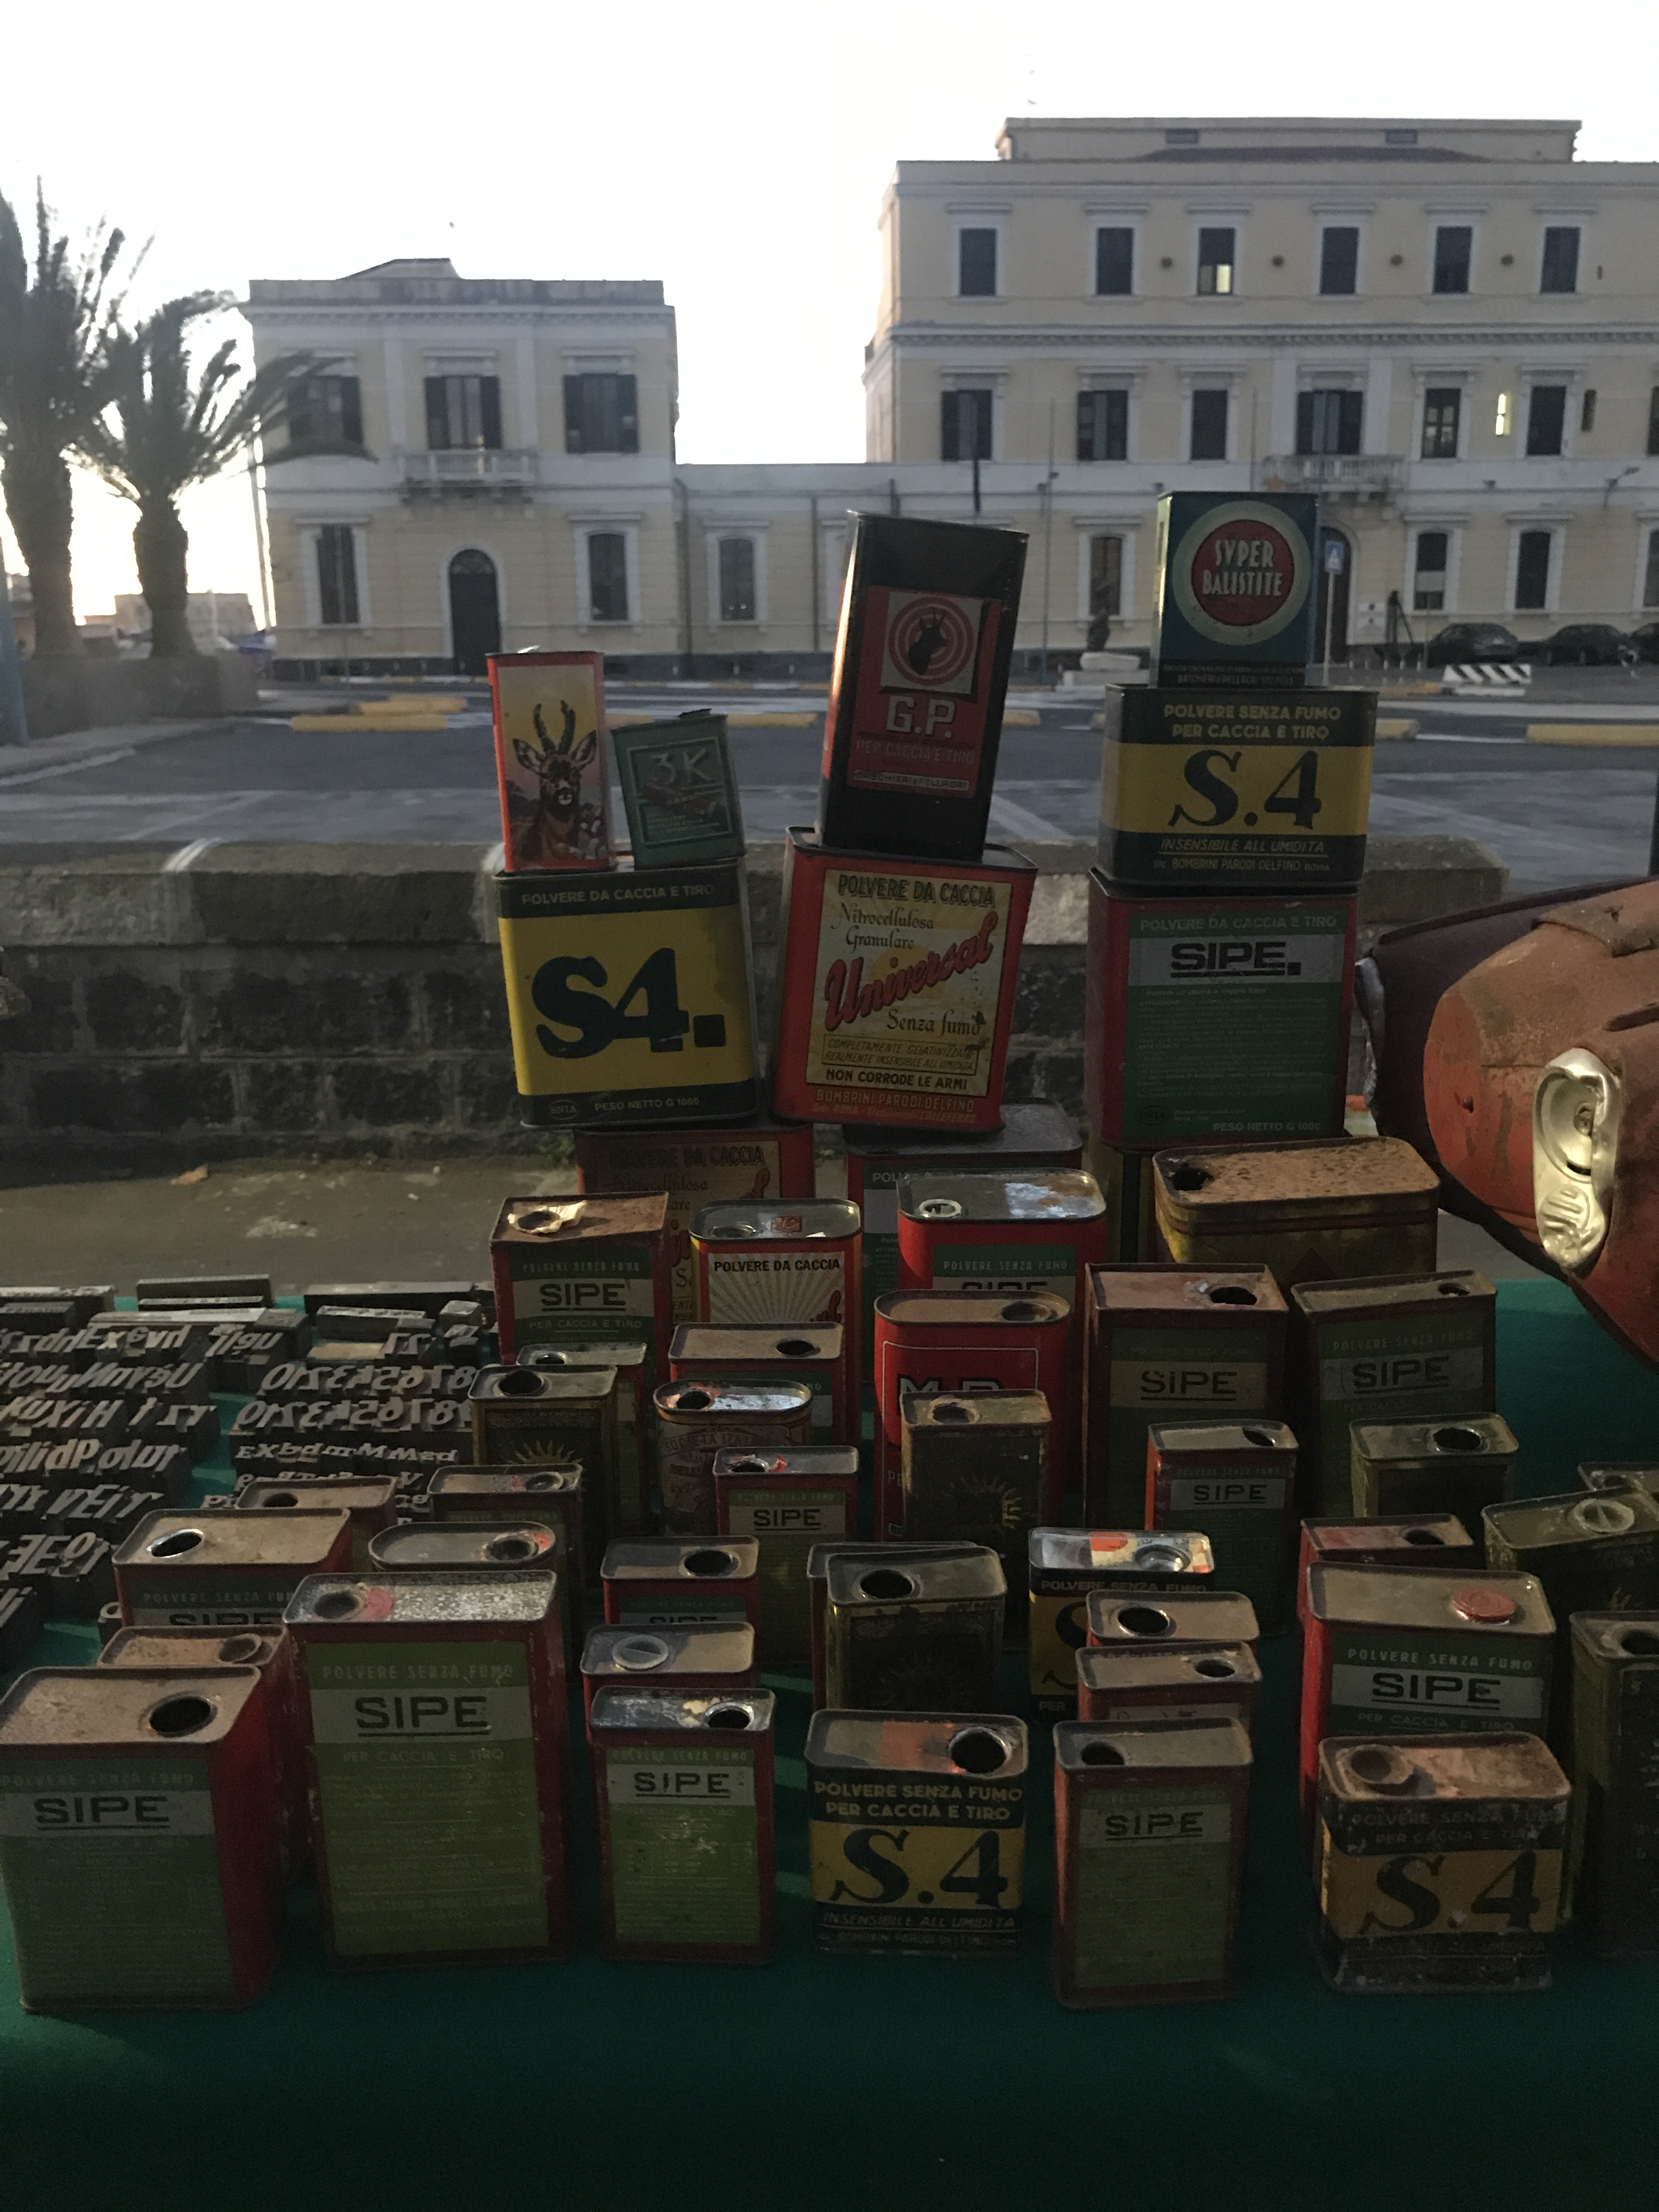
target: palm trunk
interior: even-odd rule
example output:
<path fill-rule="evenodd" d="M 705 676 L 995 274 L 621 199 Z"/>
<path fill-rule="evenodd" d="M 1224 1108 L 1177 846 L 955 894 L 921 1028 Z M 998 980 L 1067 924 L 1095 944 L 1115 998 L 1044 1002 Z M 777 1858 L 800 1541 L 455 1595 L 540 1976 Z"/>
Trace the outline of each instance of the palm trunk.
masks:
<path fill-rule="evenodd" d="M 173 659 L 195 655 L 196 648 L 188 627 L 187 536 L 171 498 L 143 507 L 132 536 L 141 590 L 152 615 L 151 658 Z"/>
<path fill-rule="evenodd" d="M 33 606 L 34 654 L 38 657 L 75 655 L 82 650 L 74 612 L 71 568 L 72 495 L 70 472 L 61 453 L 39 454 L 14 451 L 6 459 L 3 476 L 6 508 L 28 573 Z"/>

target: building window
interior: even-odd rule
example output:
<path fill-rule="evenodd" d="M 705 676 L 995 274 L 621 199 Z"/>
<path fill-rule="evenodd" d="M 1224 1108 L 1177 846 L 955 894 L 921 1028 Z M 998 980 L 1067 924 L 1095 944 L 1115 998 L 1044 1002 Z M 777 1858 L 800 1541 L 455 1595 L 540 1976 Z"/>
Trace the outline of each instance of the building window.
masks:
<path fill-rule="evenodd" d="M 428 376 L 424 381 L 428 447 L 431 450 L 500 450 L 502 443 L 499 378 L 465 374 Z"/>
<path fill-rule="evenodd" d="M 1559 457 L 1563 452 L 1567 387 L 1561 385 L 1534 385 L 1529 392 L 1525 451 L 1529 457 Z"/>
<path fill-rule="evenodd" d="M 1473 233 L 1471 226 L 1442 226 L 1436 229 L 1432 288 L 1435 294 L 1467 294 L 1470 288 Z"/>
<path fill-rule="evenodd" d="M 349 627 L 359 624 L 360 611 L 356 554 L 356 530 L 350 525 L 328 524 L 319 528 L 316 544 L 318 587 L 320 622 L 325 627 Z"/>
<path fill-rule="evenodd" d="M 958 294 L 962 296 L 996 296 L 998 289 L 998 233 L 994 228 L 963 228 L 958 234 Z"/>
<path fill-rule="evenodd" d="M 596 623 L 625 623 L 629 619 L 626 537 L 622 532 L 592 532 L 586 537 L 590 619 Z"/>
<path fill-rule="evenodd" d="M 1331 295 L 1352 295 L 1357 291 L 1357 273 L 1359 233 L 1357 227 L 1328 228 L 1322 232 L 1319 289 L 1321 294 Z"/>
<path fill-rule="evenodd" d="M 1392 128 L 1384 131 L 1384 145 L 1393 147 L 1415 147 L 1419 141 L 1419 132 L 1413 128 Z"/>
<path fill-rule="evenodd" d="M 633 375 L 611 373 L 583 373 L 564 377 L 565 448 L 568 453 L 635 453 L 639 450 L 636 380 Z"/>
<path fill-rule="evenodd" d="M 1089 617 L 1091 623 L 1102 618 L 1116 619 L 1121 613 L 1124 538 L 1115 534 L 1091 535 L 1089 543 Z"/>
<path fill-rule="evenodd" d="M 1547 607 L 1552 542 L 1552 533 L 1547 530 L 1523 530 L 1518 538 L 1514 605 L 1516 611 L 1539 611 Z"/>
<path fill-rule="evenodd" d="M 1297 452 L 1299 455 L 1357 454 L 1361 451 L 1363 394 L 1357 390 L 1314 390 L 1298 393 L 1297 409 Z"/>
<path fill-rule="evenodd" d="M 720 620 L 724 623 L 752 623 L 757 619 L 756 546 L 754 539 L 748 536 L 721 537 L 718 544 Z"/>
<path fill-rule="evenodd" d="M 287 434 L 290 445 L 316 447 L 362 449 L 363 439 L 360 380 L 355 376 L 321 374 L 296 379 L 288 388 Z"/>
<path fill-rule="evenodd" d="M 1236 232 L 1231 228 L 1202 228 L 1199 234 L 1197 291 L 1200 295 L 1231 295 L 1234 291 Z"/>
<path fill-rule="evenodd" d="M 1581 403 L 1580 433 L 1589 433 L 1594 430 L 1597 409 L 1597 392 L 1593 387 L 1583 392 Z"/>
<path fill-rule="evenodd" d="M 1659 387 L 1655 387 L 1650 393 L 1646 446 L 1646 453 L 1649 457 L 1659 456 Z"/>
<path fill-rule="evenodd" d="M 1120 461 L 1127 459 L 1128 405 L 1127 390 L 1103 390 L 1080 392 L 1078 400 L 1077 458 L 1079 461 Z"/>
<path fill-rule="evenodd" d="M 1417 534 L 1413 575 L 1413 607 L 1414 611 L 1440 612 L 1445 610 L 1449 544 L 1449 532 L 1426 530 Z"/>
<path fill-rule="evenodd" d="M 1133 293 L 1134 233 L 1131 228 L 1099 228 L 1096 234 L 1095 290 L 1098 295 L 1127 296 Z"/>
<path fill-rule="evenodd" d="M 989 389 L 950 390 L 941 395 L 941 459 L 947 461 L 992 459 L 992 392 Z"/>
<path fill-rule="evenodd" d="M 1573 294 L 1577 289 L 1580 235 L 1579 228 L 1551 226 L 1545 228 L 1540 289 L 1543 294 Z"/>
<path fill-rule="evenodd" d="M 1227 455 L 1229 391 L 1225 389 L 1193 391 L 1191 398 L 1191 426 L 1189 455 L 1193 460 L 1226 460 Z"/>
<path fill-rule="evenodd" d="M 1644 609 L 1659 608 L 1659 529 L 1650 532 L 1647 544 L 1642 601 Z"/>
<path fill-rule="evenodd" d="M 1166 129 L 1164 135 L 1166 146 L 1177 147 L 1198 145 L 1200 142 L 1200 132 L 1197 128 L 1180 127 Z"/>
<path fill-rule="evenodd" d="M 1425 459 L 1458 458 L 1462 393 L 1460 387 L 1432 387 L 1425 390 L 1420 457 Z"/>

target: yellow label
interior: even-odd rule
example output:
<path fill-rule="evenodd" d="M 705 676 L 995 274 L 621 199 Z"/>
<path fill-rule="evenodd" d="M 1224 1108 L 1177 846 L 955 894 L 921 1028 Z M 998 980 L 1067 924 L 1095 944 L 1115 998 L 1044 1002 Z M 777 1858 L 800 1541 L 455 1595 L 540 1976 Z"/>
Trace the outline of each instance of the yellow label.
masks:
<path fill-rule="evenodd" d="M 1369 745 L 1322 746 L 1318 732 L 1281 744 L 1254 744 L 1235 730 L 1208 738 L 1195 731 L 1194 745 L 1107 744 L 1103 757 L 1101 818 L 1119 832 L 1199 836 L 1224 829 L 1231 833 L 1291 836 L 1299 833 L 1321 840 L 1366 834 L 1373 756 Z"/>
<path fill-rule="evenodd" d="M 932 1908 L 954 1914 L 977 1911 L 1005 1913 L 1018 1908 L 1023 1901 L 1024 1826 L 1002 1828 L 952 1824 L 858 1826 L 816 1820 L 811 1822 L 811 1882 L 814 1903 L 873 1908 Z"/>
<path fill-rule="evenodd" d="M 1353 1857 L 1336 1849 L 1322 1825 L 1320 1839 L 1319 1883 L 1322 1912 L 1334 1936 L 1347 1940 L 1406 1936 L 1547 1934 L 1558 1923 L 1563 1852 L 1556 1850 L 1448 1851 Z"/>
<path fill-rule="evenodd" d="M 566 911 L 501 920 L 500 929 L 518 1086 L 525 1097 L 571 1093 L 698 1091 L 751 1081 L 755 1070 L 746 943 L 739 904 L 642 906 L 619 911 L 592 911 L 574 900 Z"/>
<path fill-rule="evenodd" d="M 1078 1692 L 1076 1653 L 1086 1642 L 1086 1599 L 1082 1595 L 1054 1595 L 1035 1591 L 1030 1595 L 1029 1650 L 1029 1687 L 1033 1697 L 1075 1702 Z"/>

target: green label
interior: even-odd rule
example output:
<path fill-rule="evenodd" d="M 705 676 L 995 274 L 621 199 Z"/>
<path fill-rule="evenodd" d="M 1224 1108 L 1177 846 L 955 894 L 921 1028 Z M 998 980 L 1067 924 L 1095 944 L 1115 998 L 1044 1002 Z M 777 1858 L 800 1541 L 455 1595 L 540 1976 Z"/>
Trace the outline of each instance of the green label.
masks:
<path fill-rule="evenodd" d="M 1073 1935 L 1076 1981 L 1085 1989 L 1216 1983 L 1228 1978 L 1228 1928 L 1232 1884 L 1232 1807 L 1230 1796 L 1202 1784 L 1161 1790 L 1086 1790 L 1079 1811 Z"/>
<path fill-rule="evenodd" d="M 1105 1427 L 1108 1456 L 1104 1518 L 1112 1525 L 1131 1529 L 1145 1525 L 1148 1431 L 1155 1425 L 1187 1420 L 1228 1419 L 1267 1412 L 1267 1334 L 1257 1326 L 1199 1329 L 1134 1328 L 1115 1330 L 1109 1340 Z"/>
<path fill-rule="evenodd" d="M 636 1629 L 703 1626 L 716 1624 L 739 1626 L 747 1623 L 749 1616 L 741 1596 L 726 1591 L 668 1595 L 629 1595 L 626 1585 L 618 1585 L 617 1599 L 617 1625 Z"/>
<path fill-rule="evenodd" d="M 233 1994 L 233 1977 L 206 1769 L 199 1763 L 67 1761 L 61 1768 L 29 1761 L 0 1765 L 0 1863 L 15 1933 L 20 1989 L 33 2004 L 83 2002 L 94 1999 L 221 2001 Z"/>
<path fill-rule="evenodd" d="M 1076 1294 L 1077 1253 L 1072 1245 L 1010 1243 L 980 1245 L 943 1243 L 934 1246 L 933 1289 L 1010 1296 L 1048 1291 L 1063 1299 L 1070 1307 Z"/>
<path fill-rule="evenodd" d="M 611 1894 L 617 1942 L 632 1945 L 751 1947 L 760 1942 L 762 1929 L 755 1764 L 752 1750 L 692 1743 L 672 1749 L 622 1747 L 605 1751 L 606 1792 L 610 1822 Z"/>
<path fill-rule="evenodd" d="M 727 1504 L 728 1534 L 757 1540 L 761 1650 L 769 1660 L 805 1659 L 811 1652 L 810 1595 L 806 1575 L 807 1555 L 814 1544 L 848 1534 L 847 1495 L 842 1490 L 769 1492 L 757 1488 L 732 1490 Z"/>
<path fill-rule="evenodd" d="M 1291 1483 L 1284 1474 L 1254 1475 L 1236 1468 L 1186 1469 L 1168 1483 L 1168 1526 L 1209 1536 L 1213 1549 L 1215 1586 L 1239 1591 L 1251 1599 L 1263 1632 L 1273 1633 L 1285 1623 L 1291 1565 L 1289 1544 Z"/>
<path fill-rule="evenodd" d="M 279 1623 L 302 1574 L 275 1585 L 270 1579 L 240 1584 L 225 1577 L 198 1585 L 184 1583 L 176 1577 L 146 1577 L 140 1571 L 125 1571 L 131 1625 L 142 1626 L 237 1626 Z"/>
<path fill-rule="evenodd" d="M 510 1253 L 515 1342 L 520 1346 L 589 1341 L 599 1334 L 626 1334 L 646 1344 L 647 1388 L 654 1388 L 654 1278 L 652 1254 L 641 1245 L 572 1247 L 562 1252 L 535 1253 L 514 1246 Z M 625 1326 L 643 1321 L 653 1326 L 642 1331 Z"/>
<path fill-rule="evenodd" d="M 1484 1411 L 1492 1406 L 1494 1381 L 1487 1362 L 1486 1322 L 1480 1310 L 1460 1309 L 1449 1300 L 1446 1314 L 1321 1325 L 1313 1366 L 1318 1395 L 1317 1437 L 1322 1510 L 1350 1511 L 1350 1423 L 1358 1419 L 1387 1422 Z"/>
<path fill-rule="evenodd" d="M 379 1646 L 313 1644 L 305 1648 L 333 1940 L 341 1955 L 358 1957 L 545 1947 L 550 1933 L 526 1657 L 521 1645 L 502 1643 L 390 1643 Z"/>

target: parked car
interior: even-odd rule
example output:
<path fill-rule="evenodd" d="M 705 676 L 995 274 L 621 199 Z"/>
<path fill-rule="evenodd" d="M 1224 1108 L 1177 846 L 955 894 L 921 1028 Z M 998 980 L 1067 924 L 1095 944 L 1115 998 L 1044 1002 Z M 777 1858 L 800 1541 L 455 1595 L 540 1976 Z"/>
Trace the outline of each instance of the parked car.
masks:
<path fill-rule="evenodd" d="M 1565 626 L 1534 648 L 1534 657 L 1544 665 L 1615 666 L 1625 665 L 1629 655 L 1629 641 L 1624 634 L 1610 624 L 1581 623 Z"/>
<path fill-rule="evenodd" d="M 1502 625 L 1487 623 L 1468 623 L 1447 625 L 1430 640 L 1425 650 L 1425 666 L 1436 667 L 1468 663 L 1504 662 L 1527 657 L 1527 651 L 1515 635 Z"/>
<path fill-rule="evenodd" d="M 1631 633 L 1629 642 L 1639 660 L 1646 662 L 1659 661 L 1659 620 L 1652 620 L 1642 624 Z"/>

